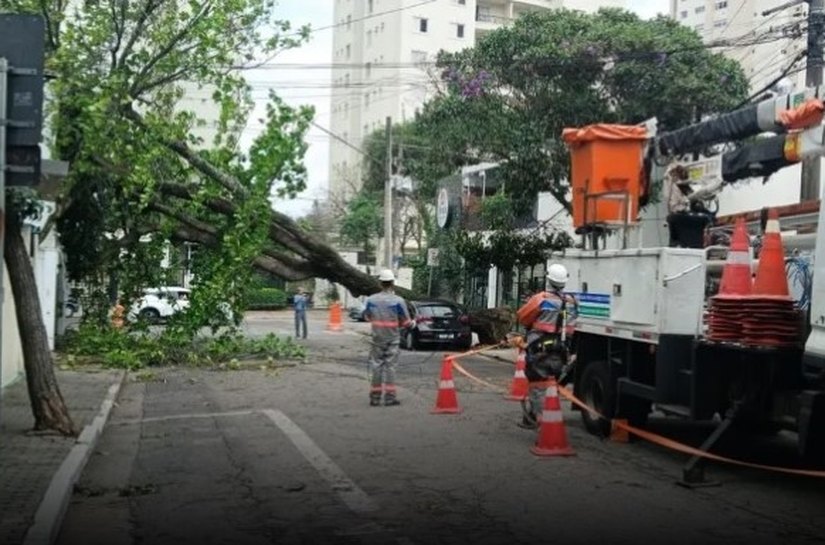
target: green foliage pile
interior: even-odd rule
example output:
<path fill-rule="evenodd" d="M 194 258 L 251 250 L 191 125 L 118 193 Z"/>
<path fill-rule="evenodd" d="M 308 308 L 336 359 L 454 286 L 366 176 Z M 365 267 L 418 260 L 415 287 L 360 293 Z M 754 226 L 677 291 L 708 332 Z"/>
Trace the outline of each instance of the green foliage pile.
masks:
<path fill-rule="evenodd" d="M 147 332 L 131 333 L 127 331 L 110 328 L 98 328 L 87 323 L 66 335 L 61 351 L 72 360 L 81 359 L 86 362 L 101 364 L 107 367 L 133 370 L 146 367 L 172 365 L 212 366 L 236 360 L 252 358 L 270 361 L 304 359 L 306 355 L 305 349 L 289 338 L 283 339 L 271 334 L 259 339 L 249 338 L 232 331 L 216 336 L 190 338 L 173 330 L 166 330 L 158 336 Z"/>
<path fill-rule="evenodd" d="M 277 288 L 259 287 L 252 290 L 247 297 L 246 310 L 279 310 L 287 307 L 287 294 L 282 290 Z"/>

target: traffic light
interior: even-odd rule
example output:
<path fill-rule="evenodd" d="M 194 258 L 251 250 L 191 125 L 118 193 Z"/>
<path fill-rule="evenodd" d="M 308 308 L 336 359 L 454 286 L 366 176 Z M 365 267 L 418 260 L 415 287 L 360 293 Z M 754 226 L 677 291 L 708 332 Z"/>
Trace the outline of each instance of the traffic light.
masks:
<path fill-rule="evenodd" d="M 23 14 L 0 14 L 0 67 L 5 62 L 5 85 L 2 85 L 2 74 L 0 74 L 0 98 L 6 105 L 5 119 L 0 119 L 0 123 L 5 129 L 5 145 L 6 151 L 5 186 L 34 186 L 39 183 L 41 166 L 40 144 L 42 132 L 43 110 L 45 41 L 45 22 L 42 16 Z"/>

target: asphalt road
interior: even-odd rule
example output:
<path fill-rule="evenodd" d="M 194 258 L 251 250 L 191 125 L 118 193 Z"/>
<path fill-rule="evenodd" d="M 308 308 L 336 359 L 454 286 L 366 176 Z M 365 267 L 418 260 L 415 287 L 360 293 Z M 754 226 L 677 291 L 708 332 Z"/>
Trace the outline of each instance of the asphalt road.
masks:
<path fill-rule="evenodd" d="M 59 538 L 59 544 L 284 543 L 637 543 L 641 540 L 676 543 L 821 543 L 825 537 L 825 481 L 735 467 L 710 465 L 708 475 L 722 483 L 721 487 L 690 490 L 675 485 L 686 457 L 646 443 L 618 444 L 599 440 L 583 431 L 577 414 L 565 409 L 565 422 L 576 457 L 537 459 L 528 451 L 536 435 L 515 426 L 520 410 L 517 403 L 504 401 L 499 393 L 460 376 L 456 378 L 462 415 L 431 415 L 442 354 L 404 351 L 399 363 L 400 407 L 369 407 L 367 403 L 365 324 L 347 323 L 344 333 L 324 333 L 325 316 L 315 314 L 310 321 L 309 363 L 273 370 L 216 371 L 178 368 L 156 370 L 128 384 L 75 494 Z M 781 436 L 751 442 L 732 436 L 721 448 L 731 456 L 784 465 L 796 464 L 792 438 Z M 473 356 L 463 365 L 480 378 L 502 386 L 508 384 L 513 368 L 496 360 Z M 244 326 L 250 334 L 291 333 L 289 314 L 251 314 Z M 710 430 L 657 418 L 650 426 L 663 434 L 696 444 Z"/>

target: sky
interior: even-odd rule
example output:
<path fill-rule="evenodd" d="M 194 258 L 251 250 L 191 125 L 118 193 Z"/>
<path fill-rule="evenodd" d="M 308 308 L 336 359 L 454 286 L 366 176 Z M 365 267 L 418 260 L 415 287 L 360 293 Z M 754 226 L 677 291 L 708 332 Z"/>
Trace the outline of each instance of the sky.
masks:
<path fill-rule="evenodd" d="M 272 89 L 287 103 L 294 106 L 309 105 L 315 108 L 315 123 L 324 128 L 330 127 L 331 93 L 329 86 L 332 78 L 332 30 L 320 30 L 313 33 L 309 41 L 299 48 L 284 51 L 265 66 L 247 73 L 248 81 L 252 84 L 257 102 L 256 111 L 251 118 L 242 137 L 242 145 L 248 146 L 260 132 L 262 114 L 268 89 Z M 328 169 L 329 145 L 328 136 L 316 127 L 312 127 L 307 136 L 308 150 L 304 160 L 308 170 L 307 189 L 295 199 L 287 201 L 279 200 L 275 202 L 275 208 L 294 217 L 300 217 L 309 211 L 314 200 L 324 200 L 328 185 Z M 278 0 L 276 12 L 278 18 L 290 21 L 294 28 L 307 24 L 314 28 L 326 27 L 333 24 L 333 0 Z M 645 18 L 669 11 L 669 0 L 627 0 L 627 7 Z"/>

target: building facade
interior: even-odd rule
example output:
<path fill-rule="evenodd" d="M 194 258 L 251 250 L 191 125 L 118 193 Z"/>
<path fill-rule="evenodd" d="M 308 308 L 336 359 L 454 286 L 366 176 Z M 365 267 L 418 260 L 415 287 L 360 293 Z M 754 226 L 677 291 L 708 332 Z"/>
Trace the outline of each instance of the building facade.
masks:
<path fill-rule="evenodd" d="M 438 77 L 434 70 L 434 60 L 439 51 L 458 51 L 470 47 L 490 32 L 513 21 L 526 12 L 566 7 L 591 11 L 603 6 L 625 7 L 625 0 L 437 0 L 427 3 L 417 0 L 334 0 L 333 64 L 331 110 L 331 132 L 338 137 L 330 143 L 329 191 L 333 198 L 351 196 L 360 186 L 362 156 L 358 150 L 366 136 L 385 127 L 387 116 L 395 122 L 410 121 L 424 102 L 432 96 L 432 83 Z"/>
<path fill-rule="evenodd" d="M 781 9 L 767 16 L 762 13 L 787 5 L 786 0 L 671 0 L 670 15 L 677 21 L 696 30 L 708 45 L 723 46 L 713 49 L 739 62 L 749 80 L 751 94 L 770 90 L 771 84 L 787 72 L 783 86 L 785 90 L 802 91 L 805 87 L 805 60 L 807 3 Z M 741 182 L 724 190 L 719 198 L 719 211 L 722 215 L 799 202 L 801 181 L 801 166 L 797 165 L 776 172 L 764 185 L 761 179 Z M 773 92 L 781 92 L 777 86 Z"/>

